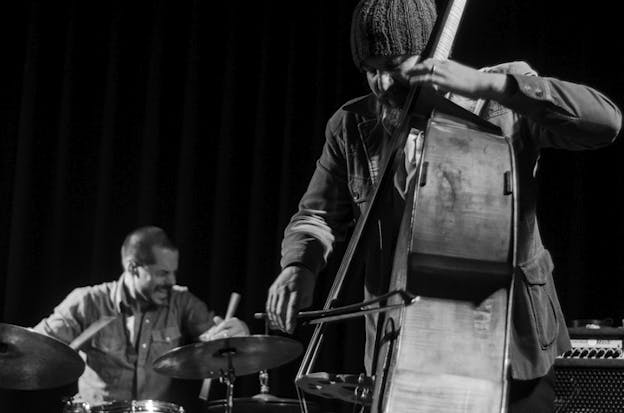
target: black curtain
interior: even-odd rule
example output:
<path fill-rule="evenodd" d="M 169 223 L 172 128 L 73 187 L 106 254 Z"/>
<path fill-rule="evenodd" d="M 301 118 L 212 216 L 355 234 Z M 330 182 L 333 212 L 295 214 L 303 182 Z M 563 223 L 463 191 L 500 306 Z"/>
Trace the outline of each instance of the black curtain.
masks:
<path fill-rule="evenodd" d="M 325 121 L 345 101 L 368 91 L 363 77 L 352 64 L 349 48 L 350 12 L 356 1 L 272 1 L 235 3 L 193 0 L 16 2 L 0 6 L 0 44 L 3 58 L 0 80 L 0 305 L 1 322 L 33 326 L 75 287 L 112 280 L 120 274 L 119 247 L 126 233 L 139 225 L 154 224 L 166 229 L 181 249 L 179 281 L 219 312 L 224 313 L 232 290 L 244 296 L 237 315 L 248 321 L 253 333 L 263 333 L 263 323 L 252 319 L 253 312 L 263 311 L 266 290 L 279 270 L 279 246 L 283 230 L 305 188 L 322 146 Z M 545 151 L 542 158 L 540 215 L 544 239 L 556 263 L 555 277 L 568 321 L 577 318 L 623 318 L 622 291 L 624 221 L 618 193 L 624 179 L 620 141 L 607 148 L 589 152 Z M 573 8 L 566 2 L 484 0 L 469 4 L 456 42 L 454 58 L 475 67 L 513 60 L 527 60 L 541 73 L 595 86 L 622 106 L 624 100 L 622 36 L 615 14 L 604 8 Z M 362 372 L 362 327 L 354 320 L 331 330 L 317 370 L 341 373 Z M 297 361 L 270 371 L 273 395 L 295 397 L 293 382 Z M 15 408 L 25 402 L 56 403 L 58 392 L 47 398 L 30 397 L 38 392 L 1 391 L 0 406 Z M 321 307 L 338 263 L 335 258 L 319 280 L 314 307 Z M 246 397 L 259 392 L 256 376 L 237 379 L 237 396 Z M 353 279 L 345 300 L 359 300 L 361 289 Z M 312 328 L 300 327 L 294 336 L 305 345 Z M 333 409 L 346 409 L 336 402 Z"/>

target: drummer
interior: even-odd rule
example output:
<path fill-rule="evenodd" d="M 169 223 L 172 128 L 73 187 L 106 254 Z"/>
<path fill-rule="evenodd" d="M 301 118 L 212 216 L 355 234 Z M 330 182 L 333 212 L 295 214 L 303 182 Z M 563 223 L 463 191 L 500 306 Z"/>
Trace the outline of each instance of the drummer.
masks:
<path fill-rule="evenodd" d="M 179 252 L 162 228 L 151 226 L 136 229 L 126 237 L 121 248 L 121 260 L 124 271 L 117 280 L 92 286 L 77 288 L 68 295 L 49 317 L 42 320 L 34 329 L 69 344 L 87 328 L 100 320 L 115 317 L 80 348 L 84 353 L 86 365 L 84 372 L 78 381 L 78 392 L 77 399 L 95 405 L 114 400 L 142 400 L 179 401 L 180 395 L 175 393 L 172 378 L 156 373 L 152 368 L 153 361 L 175 347 L 197 340 L 206 341 L 227 337 L 249 335 L 249 329 L 244 322 L 236 318 L 231 318 L 225 321 L 210 311 L 204 303 L 184 287 L 176 285 Z"/>

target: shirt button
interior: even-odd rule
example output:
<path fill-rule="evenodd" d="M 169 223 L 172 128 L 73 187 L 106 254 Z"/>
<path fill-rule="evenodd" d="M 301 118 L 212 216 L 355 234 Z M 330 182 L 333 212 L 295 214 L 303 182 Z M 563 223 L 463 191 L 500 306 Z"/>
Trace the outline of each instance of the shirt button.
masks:
<path fill-rule="evenodd" d="M 151 320 L 147 319 L 146 318 L 145 323 L 149 323 L 150 321 Z"/>
<path fill-rule="evenodd" d="M 143 347 L 145 349 L 147 346 L 146 342 L 145 344 L 144 342 L 142 345 L 142 349 Z"/>

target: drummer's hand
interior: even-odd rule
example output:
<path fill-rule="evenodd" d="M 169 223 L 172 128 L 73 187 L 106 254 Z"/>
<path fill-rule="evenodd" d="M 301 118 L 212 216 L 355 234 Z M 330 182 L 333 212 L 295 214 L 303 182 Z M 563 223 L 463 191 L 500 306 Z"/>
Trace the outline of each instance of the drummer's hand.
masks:
<path fill-rule="evenodd" d="M 452 60 L 442 60 L 429 58 L 417 63 L 416 58 L 412 57 L 402 62 L 397 68 L 395 76 L 412 84 L 428 84 L 443 92 L 450 92 L 470 98 L 477 99 L 482 98 L 500 101 L 504 99 L 512 88 L 513 81 L 506 74 L 485 72 L 464 65 Z"/>
<path fill-rule="evenodd" d="M 203 333 L 199 337 L 199 341 L 209 341 L 228 337 L 241 336 L 245 336 L 249 335 L 249 329 L 246 323 L 234 317 L 224 321 L 224 319 L 216 315 L 213 319 L 215 325 Z"/>
<path fill-rule="evenodd" d="M 315 281 L 315 276 L 312 271 L 302 266 L 293 265 L 283 269 L 269 289 L 266 304 L 266 311 L 272 327 L 291 334 L 294 330 L 296 323 L 296 316 L 300 309 L 308 307 L 312 304 Z"/>

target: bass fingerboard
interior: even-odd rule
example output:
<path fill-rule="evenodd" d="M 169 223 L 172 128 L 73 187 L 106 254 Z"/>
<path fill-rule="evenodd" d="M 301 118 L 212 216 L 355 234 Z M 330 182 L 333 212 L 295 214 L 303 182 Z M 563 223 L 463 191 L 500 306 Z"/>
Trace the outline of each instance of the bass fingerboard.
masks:
<path fill-rule="evenodd" d="M 449 3 L 441 22 L 441 29 L 438 33 L 437 37 L 434 42 L 432 47 L 433 53 L 432 58 L 440 60 L 445 60 L 450 56 L 452 48 L 459 25 L 461 21 L 467 0 L 449 0 Z"/>

